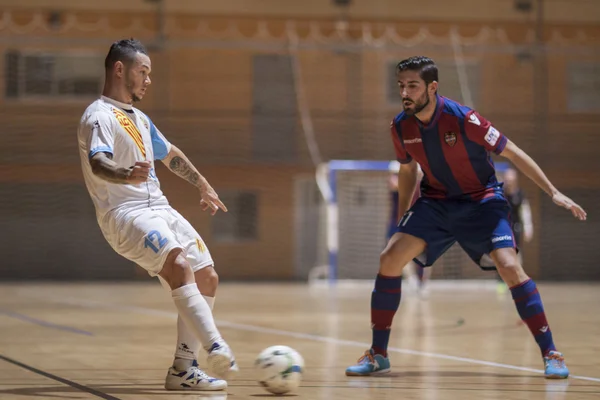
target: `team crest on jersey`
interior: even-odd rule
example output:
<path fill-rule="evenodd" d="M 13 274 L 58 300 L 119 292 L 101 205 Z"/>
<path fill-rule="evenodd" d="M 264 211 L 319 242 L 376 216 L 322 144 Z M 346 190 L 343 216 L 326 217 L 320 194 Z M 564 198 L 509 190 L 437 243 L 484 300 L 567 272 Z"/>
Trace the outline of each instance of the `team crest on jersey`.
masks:
<path fill-rule="evenodd" d="M 457 140 L 457 136 L 456 133 L 452 132 L 446 132 L 444 136 L 445 141 L 448 145 L 452 147 L 456 144 Z"/>
<path fill-rule="evenodd" d="M 149 124 L 147 118 L 141 118 L 145 127 L 148 132 L 149 130 Z"/>

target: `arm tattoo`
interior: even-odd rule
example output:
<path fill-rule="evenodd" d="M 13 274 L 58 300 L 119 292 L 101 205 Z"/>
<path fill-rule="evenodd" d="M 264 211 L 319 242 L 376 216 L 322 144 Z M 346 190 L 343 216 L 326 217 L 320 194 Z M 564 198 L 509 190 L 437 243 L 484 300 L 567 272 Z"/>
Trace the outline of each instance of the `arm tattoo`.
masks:
<path fill-rule="evenodd" d="M 179 156 L 176 156 L 171 159 L 169 166 L 170 170 L 179 176 L 195 186 L 199 186 L 199 174 L 196 172 L 188 161 Z"/>
<path fill-rule="evenodd" d="M 100 178 L 111 183 L 123 184 L 127 184 L 127 171 L 123 168 L 119 168 L 116 163 L 112 159 L 112 155 L 105 153 L 97 153 L 90 161 L 93 173 Z"/>

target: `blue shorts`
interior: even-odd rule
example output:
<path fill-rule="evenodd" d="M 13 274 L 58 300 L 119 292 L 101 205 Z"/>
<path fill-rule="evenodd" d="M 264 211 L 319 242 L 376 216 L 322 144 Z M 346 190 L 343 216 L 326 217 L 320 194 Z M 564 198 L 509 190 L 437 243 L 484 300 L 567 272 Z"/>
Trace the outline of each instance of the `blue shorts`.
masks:
<path fill-rule="evenodd" d="M 493 198 L 480 201 L 434 199 L 421 197 L 417 201 L 402 218 L 397 228 L 397 232 L 405 233 L 422 239 L 428 244 L 424 253 L 414 260 L 422 266 L 430 266 L 457 241 L 473 261 L 486 271 L 496 269 L 488 253 L 500 248 L 516 248 L 515 237 L 511 228 L 510 205 L 506 200 L 499 198 Z"/>
<path fill-rule="evenodd" d="M 386 234 L 386 241 L 389 241 L 394 234 L 397 233 L 398 230 L 397 221 L 390 221 L 389 225 L 388 223 L 388 228 Z"/>

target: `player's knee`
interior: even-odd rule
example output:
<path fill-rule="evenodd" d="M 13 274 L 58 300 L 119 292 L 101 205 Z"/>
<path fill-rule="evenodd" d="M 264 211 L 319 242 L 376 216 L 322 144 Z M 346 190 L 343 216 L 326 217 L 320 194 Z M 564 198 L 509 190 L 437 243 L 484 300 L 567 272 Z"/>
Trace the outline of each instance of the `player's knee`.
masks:
<path fill-rule="evenodd" d="M 508 272 L 514 272 L 518 271 L 521 267 L 518 261 L 519 260 L 502 260 L 497 263 L 497 268 L 498 270 L 502 270 Z"/>
<path fill-rule="evenodd" d="M 201 269 L 195 272 L 195 278 L 200 292 L 204 295 L 213 296 L 216 292 L 219 282 L 219 277 L 218 275 L 212 266 Z"/>
<path fill-rule="evenodd" d="M 500 250 L 496 251 L 493 258 L 495 258 L 495 264 L 498 271 L 504 271 L 507 273 L 516 273 L 522 269 L 519 259 L 516 253 L 512 251 L 504 251 Z"/>
<path fill-rule="evenodd" d="M 174 289 L 194 282 L 194 275 L 190 265 L 183 255 L 182 249 L 173 249 L 169 254 L 159 275 L 167 282 L 172 289 Z"/>
<path fill-rule="evenodd" d="M 528 279 L 528 277 L 523 268 L 516 255 L 504 255 L 495 258 L 495 262 L 497 270 L 499 274 L 507 285 L 510 287 L 517 285 Z"/>
<path fill-rule="evenodd" d="M 425 250 L 426 244 L 424 240 L 410 235 L 400 234 L 395 234 L 388 243 L 386 247 L 380 255 L 380 273 L 384 275 L 393 276 L 397 276 L 401 275 L 404 268 L 412 260 Z"/>
<path fill-rule="evenodd" d="M 392 259 L 392 255 L 390 251 L 387 249 L 386 249 L 380 253 L 380 264 L 381 266 L 386 265 L 390 263 Z"/>
<path fill-rule="evenodd" d="M 396 276 L 401 274 L 405 264 L 400 261 L 394 251 L 390 248 L 386 248 L 380 255 L 380 273 L 384 275 L 392 276 Z"/>

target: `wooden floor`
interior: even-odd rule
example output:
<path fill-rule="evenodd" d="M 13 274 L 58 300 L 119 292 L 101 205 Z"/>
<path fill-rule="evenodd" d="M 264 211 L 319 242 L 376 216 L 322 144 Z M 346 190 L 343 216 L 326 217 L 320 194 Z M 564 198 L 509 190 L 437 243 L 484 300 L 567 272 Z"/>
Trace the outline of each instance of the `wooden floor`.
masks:
<path fill-rule="evenodd" d="M 370 341 L 369 317 L 371 283 L 333 288 L 300 284 L 222 284 L 217 297 L 215 313 L 221 331 L 235 352 L 242 371 L 225 392 L 207 393 L 166 392 L 162 387 L 167 368 L 170 364 L 175 340 L 175 312 L 168 295 L 156 281 L 150 284 L 0 284 L 0 399 L 190 399 L 229 400 L 271 397 L 256 384 L 253 366 L 254 357 L 266 346 L 282 344 L 296 348 L 307 360 L 303 384 L 294 398 L 315 400 L 354 399 L 528 399 L 600 399 L 600 285 L 550 284 L 539 285 L 556 344 L 565 354 L 573 376 L 567 381 L 548 381 L 543 379 L 539 351 L 527 328 L 520 324 L 510 295 L 497 295 L 494 288 L 472 289 L 433 286 L 429 299 L 423 301 L 406 290 L 394 324 L 390 347 L 393 372 L 383 378 L 347 378 L 343 370 L 361 355 Z"/>

